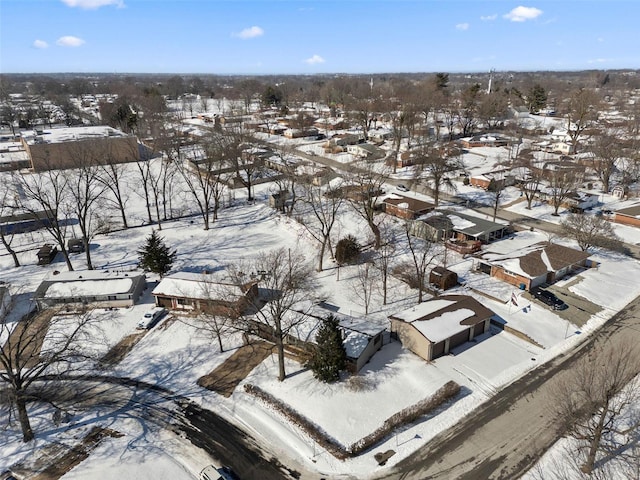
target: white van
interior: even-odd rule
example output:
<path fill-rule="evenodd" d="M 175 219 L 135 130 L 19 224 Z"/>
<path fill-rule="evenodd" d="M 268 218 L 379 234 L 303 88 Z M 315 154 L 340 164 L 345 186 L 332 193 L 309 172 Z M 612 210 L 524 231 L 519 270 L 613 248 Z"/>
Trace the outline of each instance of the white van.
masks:
<path fill-rule="evenodd" d="M 143 318 L 138 324 L 138 329 L 149 329 L 153 327 L 166 312 L 166 309 L 162 307 L 155 307 L 144 314 Z"/>

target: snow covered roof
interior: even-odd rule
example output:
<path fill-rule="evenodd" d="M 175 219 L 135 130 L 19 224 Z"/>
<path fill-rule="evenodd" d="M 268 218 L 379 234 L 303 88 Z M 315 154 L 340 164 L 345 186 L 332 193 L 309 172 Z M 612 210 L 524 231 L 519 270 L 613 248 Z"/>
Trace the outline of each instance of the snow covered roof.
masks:
<path fill-rule="evenodd" d="M 389 317 L 392 320 L 398 320 L 409 323 L 425 337 L 433 343 L 439 342 L 467 329 L 472 326 L 488 319 L 495 314 L 472 297 L 462 295 L 446 295 L 420 304 Z"/>
<path fill-rule="evenodd" d="M 494 265 L 499 266 L 511 272 L 527 278 L 534 278 L 545 275 L 549 272 L 556 272 L 564 268 L 581 262 L 589 257 L 589 253 L 554 243 L 540 242 L 514 252 L 505 256 L 495 255 L 490 252 L 483 253 L 483 258 L 488 260 Z"/>
<path fill-rule="evenodd" d="M 69 127 L 49 129 L 43 131 L 42 135 L 38 135 L 22 136 L 30 144 L 36 143 L 36 140 L 47 143 L 58 143 L 95 138 L 112 137 L 122 137 L 126 136 L 124 133 L 109 126 L 85 126 L 81 127 Z"/>
<path fill-rule="evenodd" d="M 144 277 L 144 273 L 138 271 L 126 272 L 103 270 L 88 270 L 86 271 L 74 271 L 48 275 L 36 291 L 36 297 L 41 298 L 56 298 L 79 297 L 113 295 L 124 294 L 132 291 L 135 283 Z"/>
<path fill-rule="evenodd" d="M 219 298 L 221 294 L 227 295 L 228 294 L 240 296 L 244 294 L 242 287 L 232 283 L 220 275 L 212 274 L 185 272 L 177 272 L 172 274 L 165 276 L 153 290 L 151 295 L 207 300 L 214 298 Z"/>

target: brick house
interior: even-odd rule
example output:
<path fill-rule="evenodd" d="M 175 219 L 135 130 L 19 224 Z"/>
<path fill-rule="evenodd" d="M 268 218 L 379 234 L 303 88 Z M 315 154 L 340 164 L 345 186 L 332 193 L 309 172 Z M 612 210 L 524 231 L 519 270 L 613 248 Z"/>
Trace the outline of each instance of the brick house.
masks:
<path fill-rule="evenodd" d="M 636 204 L 636 205 L 626 208 L 615 211 L 613 221 L 617 223 L 638 227 L 640 227 L 640 204 Z"/>
<path fill-rule="evenodd" d="M 435 204 L 414 198 L 397 195 L 386 197 L 383 202 L 386 213 L 403 219 L 412 220 L 430 212 L 435 208 Z"/>
<path fill-rule="evenodd" d="M 156 305 L 174 310 L 197 311 L 208 313 L 212 312 L 235 316 L 244 312 L 258 296 L 257 281 L 251 281 L 241 285 L 229 282 L 217 275 L 203 273 L 177 272 L 166 276 L 162 279 L 152 292 Z"/>
<path fill-rule="evenodd" d="M 588 266 L 589 253 L 557 244 L 542 242 L 497 259 L 491 259 L 481 258 L 476 265 L 476 269 L 500 280 L 527 291 L 544 284 L 551 284 L 572 272 Z M 486 256 L 495 257 L 491 253 L 487 252 Z"/>

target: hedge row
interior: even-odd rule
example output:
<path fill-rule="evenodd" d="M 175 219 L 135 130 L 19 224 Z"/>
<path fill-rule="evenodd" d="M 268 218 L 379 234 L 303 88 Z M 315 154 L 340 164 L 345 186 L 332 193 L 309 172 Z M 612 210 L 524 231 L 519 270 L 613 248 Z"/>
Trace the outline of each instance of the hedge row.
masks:
<path fill-rule="evenodd" d="M 251 384 L 245 384 L 244 388 L 246 392 L 258 398 L 274 408 L 299 427 L 323 448 L 329 452 L 338 459 L 343 460 L 349 457 L 349 455 L 345 448 L 334 439 L 329 436 L 315 424 L 292 408 L 267 392 Z"/>
<path fill-rule="evenodd" d="M 250 394 L 270 405 L 299 427 L 323 448 L 340 460 L 359 455 L 384 439 L 400 426 L 408 424 L 431 412 L 444 403 L 460 393 L 460 385 L 450 380 L 433 395 L 392 415 L 378 429 L 346 448 L 308 419 L 280 400 L 256 386 L 249 384 L 244 384 L 245 391 Z"/>

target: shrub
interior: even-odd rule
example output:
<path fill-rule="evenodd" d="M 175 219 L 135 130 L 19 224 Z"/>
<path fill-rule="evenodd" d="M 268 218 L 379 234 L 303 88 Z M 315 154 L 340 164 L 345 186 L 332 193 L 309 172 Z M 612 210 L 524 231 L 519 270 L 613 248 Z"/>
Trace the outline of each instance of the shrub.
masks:
<path fill-rule="evenodd" d="M 353 235 L 349 235 L 338 241 L 335 251 L 335 259 L 340 264 L 354 263 L 358 258 L 361 252 L 361 248 L 356 239 Z"/>

